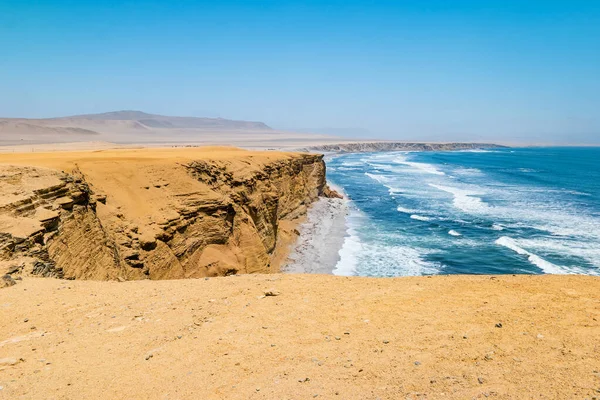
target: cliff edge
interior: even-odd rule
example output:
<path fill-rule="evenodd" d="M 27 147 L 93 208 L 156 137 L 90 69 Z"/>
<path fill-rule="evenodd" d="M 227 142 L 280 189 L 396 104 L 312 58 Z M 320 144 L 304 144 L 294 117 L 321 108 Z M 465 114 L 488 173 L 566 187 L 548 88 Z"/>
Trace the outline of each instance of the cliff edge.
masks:
<path fill-rule="evenodd" d="M 335 196 L 326 186 L 324 162 L 321 155 L 272 152 L 252 152 L 230 148 L 189 148 L 185 149 L 148 149 L 1 155 L 0 175 L 0 274 L 14 277 L 29 274 L 74 279 L 121 280 L 144 279 L 169 279 L 277 271 L 295 237 L 295 222 L 319 196 Z"/>

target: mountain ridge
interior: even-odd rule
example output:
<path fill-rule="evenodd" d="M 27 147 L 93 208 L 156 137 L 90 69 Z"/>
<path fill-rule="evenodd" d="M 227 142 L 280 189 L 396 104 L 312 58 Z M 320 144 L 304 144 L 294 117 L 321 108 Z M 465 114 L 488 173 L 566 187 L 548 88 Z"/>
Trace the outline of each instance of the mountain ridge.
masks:
<path fill-rule="evenodd" d="M 273 129 L 263 122 L 257 121 L 250 121 L 219 118 L 180 116 L 172 116 L 157 114 L 152 114 L 136 110 L 119 110 L 102 113 L 73 115 L 60 117 L 44 118 L 0 118 L 0 121 L 26 121 L 30 123 L 39 123 L 51 125 L 61 124 L 79 123 L 89 121 L 127 121 L 136 122 L 149 128 L 207 129 L 205 128 L 236 129 L 271 130 Z"/>

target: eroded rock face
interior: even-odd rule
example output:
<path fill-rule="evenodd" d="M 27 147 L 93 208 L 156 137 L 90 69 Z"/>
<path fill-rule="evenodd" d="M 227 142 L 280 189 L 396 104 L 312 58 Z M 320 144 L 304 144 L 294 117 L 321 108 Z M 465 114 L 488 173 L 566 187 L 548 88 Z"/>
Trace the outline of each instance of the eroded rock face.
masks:
<path fill-rule="evenodd" d="M 0 166 L 0 275 L 33 274 L 71 279 L 167 279 L 276 271 L 275 254 L 282 251 L 281 234 L 281 221 L 296 219 L 305 213 L 309 205 L 321 195 L 335 196 L 326 186 L 325 165 L 320 155 L 298 154 L 255 164 L 248 155 L 249 168 L 242 168 L 243 160 L 198 160 L 179 163 L 145 161 L 131 166 L 125 161 L 100 168 L 84 165 L 66 173 L 44 168 L 20 166 Z"/>

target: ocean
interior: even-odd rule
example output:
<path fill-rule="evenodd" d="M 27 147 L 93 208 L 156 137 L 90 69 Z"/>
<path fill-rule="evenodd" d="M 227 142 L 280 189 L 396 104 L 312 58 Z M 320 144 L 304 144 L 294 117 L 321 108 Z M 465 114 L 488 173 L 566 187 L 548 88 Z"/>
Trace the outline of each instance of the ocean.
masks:
<path fill-rule="evenodd" d="M 347 154 L 326 157 L 329 181 L 342 189 L 349 198 L 351 211 L 347 219 L 348 232 L 334 273 L 340 275 L 377 276 L 382 277 L 441 274 L 577 274 L 600 275 L 600 148 L 555 148 L 520 148 L 442 152 L 394 152 Z"/>

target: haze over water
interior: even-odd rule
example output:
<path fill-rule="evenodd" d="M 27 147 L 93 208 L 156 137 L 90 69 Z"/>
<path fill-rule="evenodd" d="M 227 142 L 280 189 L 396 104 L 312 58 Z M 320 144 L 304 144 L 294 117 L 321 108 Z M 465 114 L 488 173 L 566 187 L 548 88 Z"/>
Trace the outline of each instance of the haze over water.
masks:
<path fill-rule="evenodd" d="M 353 210 L 348 219 L 349 231 L 335 273 L 343 275 L 388 276 L 437 274 L 561 274 L 570 273 L 600 275 L 600 148 L 525 148 L 448 152 L 401 152 L 354 154 L 338 156 L 328 160 L 328 178 L 343 189 L 352 201 Z"/>

